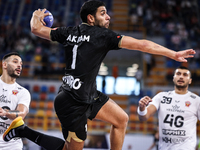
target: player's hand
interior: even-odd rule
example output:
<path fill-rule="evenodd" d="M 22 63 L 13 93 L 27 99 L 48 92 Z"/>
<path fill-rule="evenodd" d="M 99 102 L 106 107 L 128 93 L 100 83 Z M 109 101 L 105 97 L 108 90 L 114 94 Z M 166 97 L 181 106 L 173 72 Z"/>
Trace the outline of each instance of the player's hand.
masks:
<path fill-rule="evenodd" d="M 0 116 L 6 116 L 7 111 L 6 111 L 0 107 Z"/>
<path fill-rule="evenodd" d="M 152 99 L 150 97 L 146 96 L 142 98 L 141 98 L 139 102 L 139 105 L 140 111 L 143 111 L 145 108 L 149 103 L 150 102 L 152 102 Z"/>
<path fill-rule="evenodd" d="M 45 9 L 37 9 L 39 10 L 35 10 L 33 13 L 33 16 L 36 16 L 40 21 L 43 25 L 47 25 L 46 24 L 43 19 L 45 19 L 43 18 L 49 15 L 49 13 L 43 13 L 47 10 Z"/>
<path fill-rule="evenodd" d="M 186 58 L 190 58 L 194 57 L 194 54 L 196 54 L 195 50 L 191 49 L 189 49 L 185 50 L 176 52 L 174 60 L 175 58 L 176 61 L 183 62 L 187 62 Z"/>

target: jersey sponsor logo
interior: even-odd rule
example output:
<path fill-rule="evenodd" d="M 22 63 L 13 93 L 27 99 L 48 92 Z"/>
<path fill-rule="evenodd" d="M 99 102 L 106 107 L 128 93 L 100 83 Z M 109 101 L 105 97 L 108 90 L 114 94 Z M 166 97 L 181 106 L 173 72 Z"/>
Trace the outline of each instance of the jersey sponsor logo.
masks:
<path fill-rule="evenodd" d="M 6 92 L 7 90 L 3 88 L 3 92 Z"/>
<path fill-rule="evenodd" d="M 175 126 L 175 127 L 179 128 L 183 126 L 184 124 L 184 117 L 179 115 L 177 116 L 176 116 L 173 114 L 168 114 L 165 116 L 165 120 L 164 118 L 163 123 L 167 124 L 171 127 Z"/>
<path fill-rule="evenodd" d="M 184 130 L 176 130 L 166 129 L 162 129 L 162 133 L 165 135 L 169 135 L 180 136 L 185 136 L 186 131 Z"/>
<path fill-rule="evenodd" d="M 74 88 L 72 89 L 78 90 L 81 86 L 83 82 L 79 80 L 81 79 L 78 78 L 74 79 L 74 77 L 70 75 L 68 76 L 64 76 L 62 79 L 65 84 L 68 84 L 71 89 Z"/>
<path fill-rule="evenodd" d="M 2 120 L 6 120 L 9 119 L 5 116 L 0 116 L 0 117 Z M 6 109 L 9 110 L 11 109 L 7 106 L 3 106 L 2 109 Z"/>
<path fill-rule="evenodd" d="M 189 107 L 191 105 L 190 101 L 186 101 L 185 104 L 186 107 Z"/>
<path fill-rule="evenodd" d="M 11 101 L 6 99 L 6 96 L 2 95 L 0 97 L 0 102 L 7 103 L 11 103 Z"/>
<path fill-rule="evenodd" d="M 166 94 L 171 95 L 172 93 L 172 91 L 170 91 Z"/>
<path fill-rule="evenodd" d="M 172 108 L 168 108 L 167 111 L 174 112 L 184 113 L 185 111 L 180 109 L 180 106 L 176 105 L 172 105 Z"/>
<path fill-rule="evenodd" d="M 190 95 L 191 98 L 195 99 L 197 97 L 194 95 Z"/>
<path fill-rule="evenodd" d="M 20 87 L 16 87 L 19 89 L 17 90 L 22 90 L 22 88 Z"/>
<path fill-rule="evenodd" d="M 13 90 L 12 93 L 13 95 L 17 95 L 18 93 L 18 91 L 17 90 Z"/>
<path fill-rule="evenodd" d="M 99 99 L 99 95 L 98 97 L 94 98 L 94 100 L 95 100 Z"/>
<path fill-rule="evenodd" d="M 172 143 L 176 144 L 181 143 L 185 141 L 185 139 L 179 138 L 174 138 L 166 137 L 162 137 L 162 141 L 166 143 Z"/>
<path fill-rule="evenodd" d="M 10 124 L 6 124 L 5 122 L 0 122 L 0 126 L 6 129 L 8 128 Z M 4 130 L 4 132 L 5 132 L 5 131 Z"/>
<path fill-rule="evenodd" d="M 72 42 L 79 43 L 83 41 L 85 41 L 89 42 L 90 40 L 90 36 L 88 35 L 89 36 L 85 35 L 82 35 L 78 37 L 79 36 L 75 36 L 73 35 L 72 37 L 71 33 L 67 38 L 66 40 Z"/>
<path fill-rule="evenodd" d="M 179 100 L 175 100 L 176 103 L 179 103 L 181 101 Z"/>
<path fill-rule="evenodd" d="M 0 129 L 0 130 L 0 134 L 5 134 L 3 133 L 7 130 L 5 129 L 6 130 Z"/>

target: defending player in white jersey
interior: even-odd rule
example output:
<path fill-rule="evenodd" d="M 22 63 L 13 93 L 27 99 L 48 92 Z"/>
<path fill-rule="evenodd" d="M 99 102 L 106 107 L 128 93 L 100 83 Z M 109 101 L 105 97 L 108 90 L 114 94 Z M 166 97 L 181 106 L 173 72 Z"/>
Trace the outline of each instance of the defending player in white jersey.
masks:
<path fill-rule="evenodd" d="M 2 74 L 0 77 L 0 150 L 22 150 L 23 144 L 22 145 L 22 140 L 19 138 L 12 139 L 11 141 L 7 142 L 6 143 L 3 139 L 3 134 L 9 126 L 13 120 L 19 116 L 23 118 L 26 116 L 29 110 L 30 99 L 30 94 L 28 90 L 21 86 L 16 82 L 16 78 L 20 76 L 22 68 L 22 61 L 18 53 L 13 52 L 4 56 L 2 62 Z"/>
<path fill-rule="evenodd" d="M 195 150 L 196 144 L 196 128 L 197 120 L 200 120 L 200 97 L 193 93 L 188 90 L 188 85 L 192 83 L 191 72 L 185 67 L 181 66 L 176 69 L 174 73 L 173 80 L 175 89 L 173 91 L 163 92 L 159 93 L 151 99 L 150 97 L 146 96 L 140 99 L 139 103 L 138 112 L 140 121 L 146 121 L 147 119 L 158 111 L 159 127 L 159 150 Z"/>

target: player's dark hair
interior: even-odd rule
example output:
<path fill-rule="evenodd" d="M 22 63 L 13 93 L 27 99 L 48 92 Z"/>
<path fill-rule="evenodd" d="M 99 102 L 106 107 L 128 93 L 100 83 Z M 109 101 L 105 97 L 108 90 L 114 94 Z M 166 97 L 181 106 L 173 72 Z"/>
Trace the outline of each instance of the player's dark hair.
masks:
<path fill-rule="evenodd" d="M 180 66 L 176 68 L 179 69 L 185 69 L 190 70 L 186 67 L 184 66 Z"/>
<path fill-rule="evenodd" d="M 189 71 L 190 73 L 190 78 L 192 78 L 192 76 L 191 72 L 187 67 L 183 66 L 180 66 L 175 69 L 185 69 Z"/>
<path fill-rule="evenodd" d="M 4 61 L 9 57 L 13 55 L 16 55 L 20 57 L 19 53 L 15 52 L 11 52 L 9 53 L 5 55 L 4 55 L 2 60 Z"/>
<path fill-rule="evenodd" d="M 96 15 L 97 9 L 101 6 L 105 6 L 105 3 L 101 1 L 95 0 L 90 0 L 86 2 L 82 5 L 80 12 L 80 16 L 82 21 L 83 22 L 87 23 L 87 16 L 90 14 L 94 16 Z"/>

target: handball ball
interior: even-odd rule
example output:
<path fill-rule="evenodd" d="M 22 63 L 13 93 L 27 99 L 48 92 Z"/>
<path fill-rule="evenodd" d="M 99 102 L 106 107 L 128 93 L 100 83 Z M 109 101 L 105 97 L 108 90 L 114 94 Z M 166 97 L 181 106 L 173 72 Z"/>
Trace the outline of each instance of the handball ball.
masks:
<path fill-rule="evenodd" d="M 47 10 L 43 13 L 49 13 L 49 15 L 45 17 L 43 18 L 45 19 L 43 19 L 46 24 L 47 27 L 52 27 L 54 20 L 53 16 L 50 11 Z"/>

